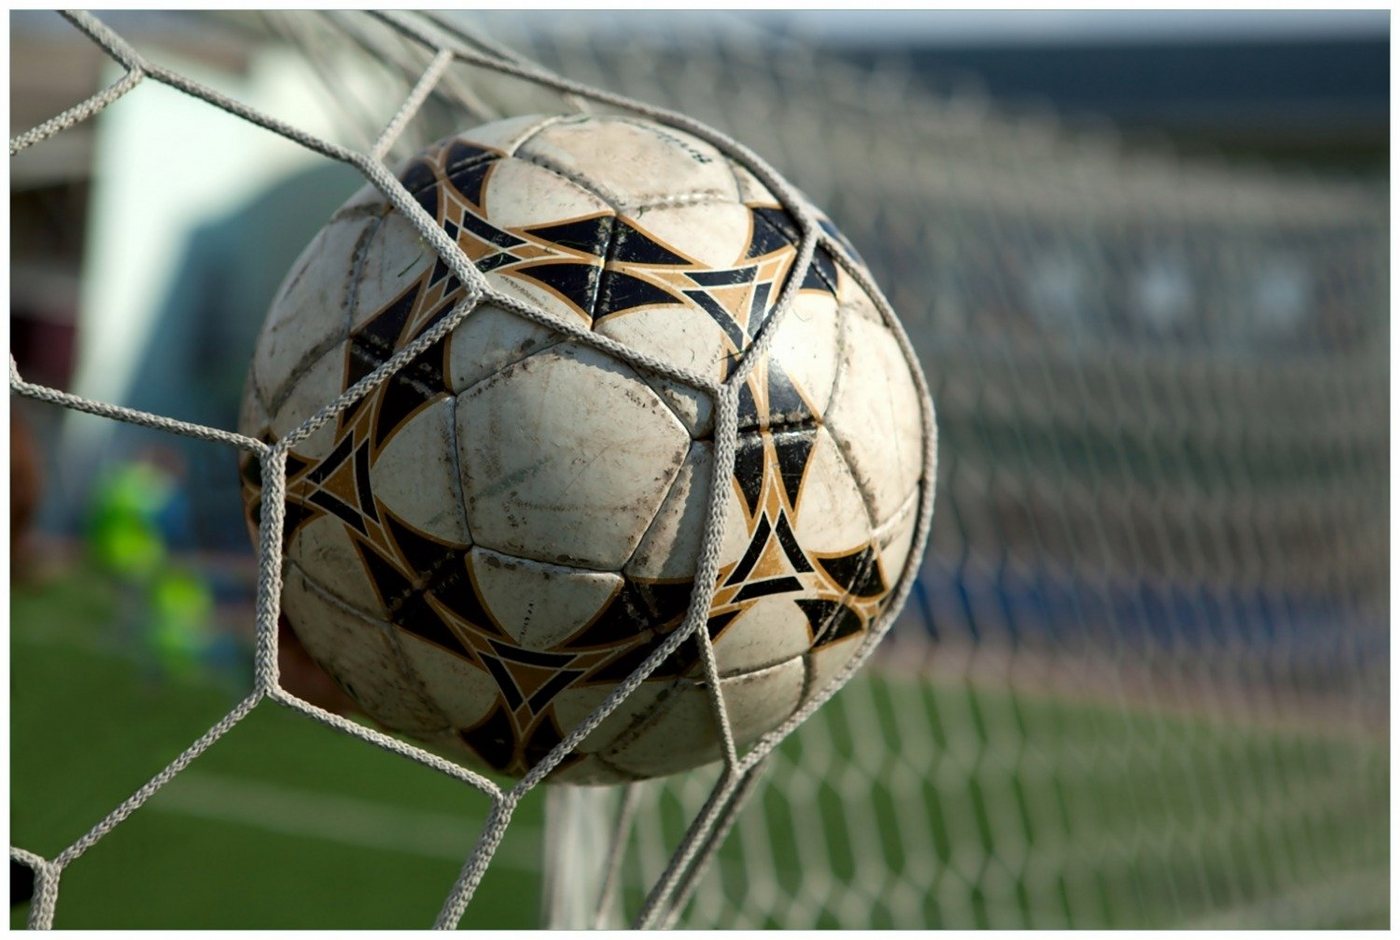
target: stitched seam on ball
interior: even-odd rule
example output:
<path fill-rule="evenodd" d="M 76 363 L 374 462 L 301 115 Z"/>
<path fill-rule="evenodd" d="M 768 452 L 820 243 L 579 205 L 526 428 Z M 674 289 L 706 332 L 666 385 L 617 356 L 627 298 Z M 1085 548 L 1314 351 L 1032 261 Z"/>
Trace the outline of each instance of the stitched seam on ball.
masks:
<path fill-rule="evenodd" d="M 455 491 L 463 530 L 466 534 L 468 544 L 473 544 L 470 522 L 467 511 L 463 473 L 460 457 L 458 422 L 458 396 L 454 394 L 450 397 L 452 401 L 449 419 L 449 432 L 451 440 L 451 452 Z"/>
<path fill-rule="evenodd" d="M 617 234 L 619 217 L 615 209 L 607 227 L 605 239 L 599 247 L 598 255 L 602 260 L 599 275 L 593 289 L 588 309 L 590 325 L 590 331 L 596 332 L 596 313 L 602 294 L 603 286 L 607 279 L 607 266 L 613 259 L 617 244 Z"/>
<path fill-rule="evenodd" d="M 631 206 L 631 211 L 639 214 L 643 212 L 660 209 L 710 205 L 736 205 L 735 199 L 714 188 L 678 194 L 660 194 L 640 197 L 640 201 Z"/>
<path fill-rule="evenodd" d="M 503 364 L 458 391 L 451 392 L 456 398 L 469 394 L 485 383 L 502 375 L 510 370 L 519 366 L 528 359 L 545 352 L 568 341 L 567 337 L 561 334 L 555 334 L 555 338 L 542 345 L 534 347 L 519 357 Z"/>
<path fill-rule="evenodd" d="M 444 723 L 442 727 L 423 733 L 451 732 L 456 730 L 454 724 L 439 704 L 429 693 L 421 677 L 409 662 L 398 641 L 397 633 L 399 628 L 391 622 L 369 616 L 322 584 L 299 563 L 288 556 L 286 563 L 299 572 L 304 582 L 325 601 L 334 605 L 369 625 L 380 629 L 381 633 L 386 635 L 397 660 L 401 674 L 416 685 L 419 699 L 433 710 Z"/>

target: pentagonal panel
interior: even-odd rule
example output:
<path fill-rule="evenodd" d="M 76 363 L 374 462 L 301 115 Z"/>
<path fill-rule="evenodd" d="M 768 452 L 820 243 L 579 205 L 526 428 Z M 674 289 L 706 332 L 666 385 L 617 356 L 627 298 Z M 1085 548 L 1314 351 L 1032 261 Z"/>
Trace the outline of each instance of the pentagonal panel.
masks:
<path fill-rule="evenodd" d="M 712 146 L 681 131 L 646 122 L 633 122 L 627 119 L 581 116 L 550 124 L 519 148 L 517 153 L 528 158 L 537 158 L 591 185 L 596 191 L 626 207 L 646 205 L 682 194 L 702 194 L 737 200 L 738 191 L 727 160 Z"/>
<path fill-rule="evenodd" d="M 256 347 L 253 363 L 254 374 L 269 403 L 274 402 L 284 394 L 287 385 L 309 360 L 346 336 L 347 328 L 346 302 L 351 282 L 351 269 L 357 246 L 374 223 L 364 217 L 348 217 L 329 225 L 320 232 L 293 265 L 270 309 Z"/>
<path fill-rule="evenodd" d="M 523 648 L 547 650 L 562 643 L 594 619 L 622 587 L 622 577 L 614 573 L 584 570 L 513 557 L 477 547 L 470 552 L 468 563 L 474 585 L 483 605 L 494 623 Z"/>
<path fill-rule="evenodd" d="M 438 399 L 401 424 L 373 461 L 367 461 L 370 488 L 376 500 L 403 522 L 430 536 L 453 543 L 470 543 L 470 538 L 462 501 L 456 451 L 455 399 L 449 397 Z"/>
<path fill-rule="evenodd" d="M 295 625 L 297 635 L 313 658 L 355 698 L 371 717 L 389 729 L 413 734 L 440 730 L 447 724 L 445 717 L 425 697 L 420 683 L 404 670 L 403 661 L 387 634 L 390 626 L 355 614 L 319 589 L 294 566 L 289 568 L 282 599 L 288 620 Z"/>
<path fill-rule="evenodd" d="M 923 472 L 923 441 L 920 400 L 910 369 L 894 336 L 882 326 L 859 317 L 847 316 L 844 323 L 846 333 L 841 371 L 826 419 L 848 462 L 876 520 L 888 519 L 902 504 Z"/>
<path fill-rule="evenodd" d="M 702 685 L 682 680 L 671 694 L 642 723 L 628 730 L 613 746 L 602 752 L 604 759 L 622 770 L 642 776 L 663 775 L 719 759 L 722 755 L 717 724 L 707 690 Z M 743 748 L 785 720 L 798 706 L 804 685 L 805 670 L 800 658 L 759 671 L 720 681 L 736 746 Z"/>
<path fill-rule="evenodd" d="M 600 353 L 575 344 L 561 344 L 511 366 L 458 396 L 458 443 L 470 526 L 479 543 L 495 550 L 547 562 L 618 571 L 638 545 L 683 462 L 690 440 L 682 425 L 631 369 Z"/>

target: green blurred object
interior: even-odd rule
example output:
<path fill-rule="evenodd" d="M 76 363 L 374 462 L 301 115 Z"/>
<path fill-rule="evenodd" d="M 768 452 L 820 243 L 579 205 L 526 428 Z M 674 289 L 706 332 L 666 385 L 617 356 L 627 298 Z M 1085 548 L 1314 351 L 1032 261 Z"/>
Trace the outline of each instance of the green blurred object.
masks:
<path fill-rule="evenodd" d="M 172 569 L 157 574 L 150 592 L 151 618 L 148 627 L 148 640 L 160 666 L 169 673 L 187 677 L 198 671 L 214 638 L 211 627 L 214 604 L 212 592 L 202 579 L 187 570 Z"/>
<path fill-rule="evenodd" d="M 176 482 L 169 473 L 149 463 L 133 462 L 120 465 L 98 482 L 93 491 L 88 526 L 88 545 L 94 557 L 102 568 L 125 580 L 145 580 L 154 575 L 164 563 L 168 553 L 159 524 L 159 516 L 169 505 L 175 494 Z"/>
<path fill-rule="evenodd" d="M 212 663 L 210 654 L 220 639 L 214 629 L 215 602 L 212 588 L 196 571 L 172 562 L 166 529 L 179 500 L 181 481 L 177 475 L 152 462 L 144 460 L 120 464 L 94 487 L 89 517 L 88 546 L 98 568 L 123 586 L 128 595 L 128 624 L 161 674 L 183 678 L 194 676 Z"/>

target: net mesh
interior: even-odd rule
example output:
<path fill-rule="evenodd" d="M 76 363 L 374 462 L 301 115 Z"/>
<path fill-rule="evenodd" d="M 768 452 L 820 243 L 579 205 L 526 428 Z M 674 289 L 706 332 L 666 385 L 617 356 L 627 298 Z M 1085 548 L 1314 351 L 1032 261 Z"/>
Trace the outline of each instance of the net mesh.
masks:
<path fill-rule="evenodd" d="M 87 15 L 70 19 L 127 69 L 108 90 L 10 142 L 13 154 L 96 113 L 147 78 L 181 89 L 360 170 L 403 210 L 478 299 L 490 295 L 454 246 L 426 231 L 383 163 L 474 121 L 537 110 L 632 108 L 699 134 L 756 168 L 777 193 L 766 164 L 722 135 L 752 142 L 859 244 L 906 326 L 939 408 L 938 517 L 923 564 L 901 580 L 910 604 L 864 670 L 822 709 L 720 767 L 632 786 L 609 807 L 612 833 L 591 829 L 588 865 L 604 872 L 595 897 L 556 901 L 608 924 L 616 909 L 640 925 L 693 927 L 1358 927 L 1388 922 L 1388 364 L 1386 199 L 1375 187 L 1125 149 L 1109 131 L 1066 133 L 1051 115 L 1007 116 L 970 90 L 922 91 L 900 65 L 846 66 L 811 46 L 745 29 L 702 31 L 658 24 L 652 42 L 621 42 L 585 17 L 547 39 L 483 15 L 489 29 L 572 83 L 443 17 L 322 13 L 240 19 L 298 49 L 344 117 L 345 141 L 314 139 L 159 68 Z M 280 523 L 263 518 L 256 685 L 251 696 L 90 832 L 51 860 L 12 848 L 38 875 L 31 924 L 51 925 L 62 871 L 265 698 L 455 777 L 492 799 L 492 815 L 438 920 L 457 922 L 513 812 L 538 775 L 509 790 L 425 751 L 302 703 L 277 686 L 275 643 Z M 12 364 L 11 388 L 30 397 L 257 452 L 275 514 L 285 450 L 438 337 L 430 333 L 276 446 L 27 385 Z M 734 399 L 727 389 L 683 376 L 716 396 L 720 468 L 732 457 Z M 387 75 L 394 102 L 338 94 L 350 71 Z M 675 643 L 689 636 L 708 598 L 696 598 Z M 658 114 L 593 86 L 683 112 Z M 804 219 L 803 266 L 817 235 Z M 447 331 L 469 312 L 470 301 L 440 325 Z M 610 354 L 674 374 L 611 346 Z"/>
<path fill-rule="evenodd" d="M 706 621 L 715 590 L 725 509 L 723 480 L 732 475 L 738 428 L 738 388 L 771 344 L 774 328 L 788 312 L 820 242 L 871 296 L 900 345 L 920 387 L 926 450 L 916 544 L 925 539 L 932 511 L 933 415 L 913 351 L 884 299 L 782 178 L 754 153 L 693 119 L 560 78 L 430 18 L 378 13 L 374 20 L 431 53 L 431 59 L 369 148 L 358 151 L 312 135 L 221 94 L 145 57 L 89 13 L 64 15 L 125 68 L 125 76 L 109 88 L 11 141 L 11 156 L 98 112 L 149 78 L 185 92 L 321 154 L 354 166 L 402 213 L 465 288 L 465 296 L 453 311 L 291 432 L 269 445 L 242 435 L 97 402 L 25 382 L 11 358 L 11 390 L 28 397 L 156 429 L 228 444 L 257 454 L 264 488 L 259 533 L 255 685 L 250 695 L 141 788 L 52 860 L 12 848 L 12 859 L 36 869 L 36 893 L 30 916 L 31 927 L 52 926 L 62 871 L 116 827 L 262 702 L 273 700 L 342 731 L 450 775 L 491 797 L 486 824 L 437 918 L 436 927 L 456 927 L 484 874 L 518 803 L 683 642 L 697 642 L 723 747 L 724 772 L 637 916 L 640 927 L 665 919 L 709 852 L 711 834 L 730 817 L 767 753 L 844 682 L 883 635 L 912 581 L 913 560 L 900 575 L 889 612 L 875 622 L 858 650 L 825 691 L 813 696 L 789 718 L 741 754 L 735 745 Z M 481 302 L 489 302 L 640 368 L 710 394 L 715 416 L 713 472 L 695 577 L 697 586 L 683 621 L 602 704 L 508 790 L 486 777 L 422 749 L 318 708 L 280 686 L 277 641 L 288 450 L 350 407 L 459 325 Z M 459 246 L 416 201 L 383 161 L 453 62 L 458 60 L 568 95 L 660 120 L 709 141 L 750 170 L 791 212 L 802 234 L 792 272 L 770 318 L 721 383 L 641 353 L 492 288 Z"/>

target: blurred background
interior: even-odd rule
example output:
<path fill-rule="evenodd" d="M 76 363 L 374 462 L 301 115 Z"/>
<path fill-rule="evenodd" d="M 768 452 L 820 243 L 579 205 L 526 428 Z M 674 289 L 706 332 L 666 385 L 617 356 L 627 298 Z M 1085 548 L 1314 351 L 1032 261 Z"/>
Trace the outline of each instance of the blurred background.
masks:
<path fill-rule="evenodd" d="M 1006 12 L 498 13 L 456 18 L 563 75 L 690 113 L 752 147 L 824 207 L 870 263 L 918 349 L 939 411 L 939 488 L 929 553 L 905 615 L 867 670 L 789 741 L 681 920 L 689 927 L 1380 927 L 1389 925 L 1388 297 L 1389 17 L 1386 12 Z M 11 843 L 52 857 L 182 750 L 248 690 L 255 579 L 232 451 L 11 397 Z M 10 348 L 25 380 L 214 427 L 235 428 L 244 374 L 265 309 L 297 252 L 361 181 L 356 173 L 205 103 L 148 80 L 105 111 L 11 158 Z M 264 707 L 65 873 L 57 926 L 400 926 L 426 924 L 455 876 L 485 809 L 446 780 Z M 151 58 L 305 131 L 360 148 L 372 141 L 431 56 L 362 13 L 102 13 L 100 18 Z M 122 75 L 92 41 L 54 13 L 11 13 L 11 135 L 30 129 Z M 497 116 L 571 106 L 524 81 L 456 65 L 394 153 Z M 704 771 L 648 786 L 634 828 L 621 902 L 633 911 L 715 777 Z M 464 924 L 531 927 L 541 868 L 539 807 L 527 801 Z"/>

